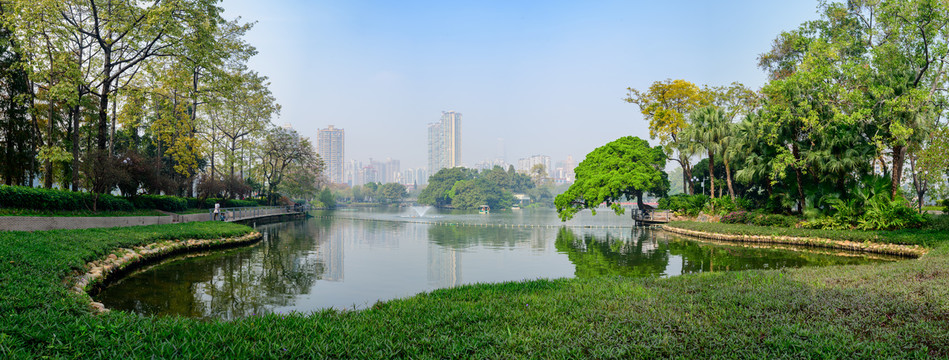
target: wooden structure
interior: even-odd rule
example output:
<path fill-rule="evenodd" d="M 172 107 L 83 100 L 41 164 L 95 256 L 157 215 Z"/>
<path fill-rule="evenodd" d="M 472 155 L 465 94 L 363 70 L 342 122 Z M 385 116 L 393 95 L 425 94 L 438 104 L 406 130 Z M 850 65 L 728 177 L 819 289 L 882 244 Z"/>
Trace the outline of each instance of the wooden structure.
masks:
<path fill-rule="evenodd" d="M 672 220 L 673 213 L 668 210 L 651 210 L 645 211 L 633 208 L 631 217 L 635 221 L 636 225 L 643 226 L 662 224 L 667 223 Z"/>

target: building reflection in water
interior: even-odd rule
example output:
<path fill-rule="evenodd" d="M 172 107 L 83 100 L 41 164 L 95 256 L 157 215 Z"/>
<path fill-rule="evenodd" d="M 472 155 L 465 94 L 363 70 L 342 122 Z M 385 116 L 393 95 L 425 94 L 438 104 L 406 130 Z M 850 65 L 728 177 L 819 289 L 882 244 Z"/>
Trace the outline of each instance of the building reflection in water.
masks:
<path fill-rule="evenodd" d="M 462 253 L 454 249 L 455 248 L 443 246 L 430 242 L 428 244 L 428 256 L 427 279 L 430 286 L 441 288 L 453 287 L 462 284 L 462 272 L 461 265 Z"/>

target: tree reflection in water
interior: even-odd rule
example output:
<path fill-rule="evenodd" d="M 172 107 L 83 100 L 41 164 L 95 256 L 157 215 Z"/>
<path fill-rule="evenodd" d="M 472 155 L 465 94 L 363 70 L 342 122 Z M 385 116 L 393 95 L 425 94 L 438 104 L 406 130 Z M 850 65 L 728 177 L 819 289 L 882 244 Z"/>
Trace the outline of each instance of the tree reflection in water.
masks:
<path fill-rule="evenodd" d="M 267 239 L 256 246 L 261 247 L 249 252 L 246 248 L 215 252 L 191 259 L 178 259 L 159 265 L 161 271 L 148 270 L 128 277 L 103 291 L 97 298 L 105 297 L 111 300 L 106 304 L 111 308 L 133 311 L 140 314 L 175 315 L 202 318 L 230 319 L 252 315 L 269 313 L 276 307 L 290 306 L 297 296 L 311 291 L 319 280 L 324 278 L 326 256 L 320 256 L 320 250 L 331 247 L 317 234 L 310 234 L 314 229 L 318 232 L 327 231 L 332 225 L 332 219 L 312 219 L 316 226 L 307 222 L 290 222 L 266 225 Z"/>
<path fill-rule="evenodd" d="M 564 227 L 558 232 L 555 244 L 557 250 L 565 254 L 576 267 L 575 276 L 579 278 L 606 276 L 638 277 L 667 276 L 716 271 L 728 271 L 758 269 L 770 269 L 790 267 L 859 264 L 880 261 L 889 261 L 893 258 L 857 253 L 784 246 L 780 248 L 770 248 L 752 245 L 712 243 L 687 239 L 660 231 L 637 228 L 632 229 L 628 236 L 617 236 L 609 232 L 581 231 Z"/>

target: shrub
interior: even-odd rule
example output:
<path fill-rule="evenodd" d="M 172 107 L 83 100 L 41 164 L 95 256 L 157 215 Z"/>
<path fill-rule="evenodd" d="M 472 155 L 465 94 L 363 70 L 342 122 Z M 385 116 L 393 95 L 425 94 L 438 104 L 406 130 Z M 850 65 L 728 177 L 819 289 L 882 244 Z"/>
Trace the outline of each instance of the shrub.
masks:
<path fill-rule="evenodd" d="M 918 228 L 926 223 L 926 218 L 911 207 L 907 205 L 906 201 L 900 195 L 891 201 L 886 193 L 878 193 L 871 198 L 867 203 L 866 211 L 858 222 L 857 228 L 865 230 L 890 230 L 906 228 Z"/>
<path fill-rule="evenodd" d="M 67 190 L 46 189 L 17 186 L 11 186 L 1 185 L 0 190 L 0 207 L 51 211 L 64 210 L 68 211 L 93 209 L 93 205 L 96 199 L 92 193 L 65 191 Z M 132 204 L 126 200 L 106 194 L 99 194 L 96 209 L 108 211 L 129 211 L 133 209 Z"/>
<path fill-rule="evenodd" d="M 172 212 L 187 210 L 189 202 L 185 198 L 181 198 L 172 196 L 154 195 L 138 195 L 131 198 L 130 199 L 136 208 L 141 209 L 154 209 Z"/>
<path fill-rule="evenodd" d="M 753 217 L 750 221 L 751 224 L 760 226 L 781 227 L 794 227 L 798 222 L 798 218 L 791 216 L 776 214 L 761 214 Z"/>
<path fill-rule="evenodd" d="M 743 210 L 731 212 L 723 216 L 720 221 L 723 223 L 734 224 L 744 224 L 749 223 L 752 217 L 752 214 Z"/>
<path fill-rule="evenodd" d="M 699 213 L 705 206 L 709 199 L 708 196 L 700 194 L 694 195 L 677 194 L 669 197 L 663 198 L 658 201 L 658 209 L 671 210 L 677 213 L 681 213 L 690 216 L 697 216 Z"/>
<path fill-rule="evenodd" d="M 942 211 L 943 211 L 944 214 L 949 214 L 949 199 L 943 199 L 941 203 L 943 207 Z"/>
<path fill-rule="evenodd" d="M 738 205 L 737 201 L 733 200 L 730 196 L 725 196 L 717 198 L 711 199 L 705 204 L 704 208 L 705 212 L 713 214 L 722 215 L 730 213 L 736 211 L 740 209 Z"/>

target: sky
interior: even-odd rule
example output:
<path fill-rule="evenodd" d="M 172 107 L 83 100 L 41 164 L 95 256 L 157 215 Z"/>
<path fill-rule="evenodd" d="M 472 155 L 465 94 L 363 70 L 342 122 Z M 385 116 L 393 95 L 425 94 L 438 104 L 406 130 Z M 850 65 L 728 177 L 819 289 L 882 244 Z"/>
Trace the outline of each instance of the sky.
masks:
<path fill-rule="evenodd" d="M 288 124 L 315 142 L 317 131 L 330 125 L 345 129 L 345 161 L 399 159 L 403 170 L 427 165 L 427 124 L 438 121 L 442 111 L 462 112 L 462 163 L 471 168 L 476 162 L 498 158 L 498 138 L 503 139 L 505 160 L 510 163 L 532 155 L 549 155 L 554 163 L 571 155 L 579 163 L 588 152 L 625 135 L 649 139 L 648 125 L 635 105 L 624 102 L 627 86 L 643 90 L 656 81 L 681 78 L 699 85 L 726 85 L 736 81 L 758 90 L 767 78 L 756 65 L 758 55 L 769 50 L 775 36 L 818 17 L 818 0 L 683 1 L 422 1 L 222 0 L 225 18 L 257 23 L 245 39 L 259 51 L 248 65 L 271 80 L 270 88 L 283 109 L 275 125 Z"/>

